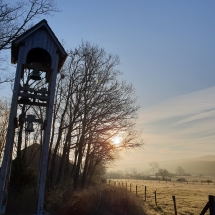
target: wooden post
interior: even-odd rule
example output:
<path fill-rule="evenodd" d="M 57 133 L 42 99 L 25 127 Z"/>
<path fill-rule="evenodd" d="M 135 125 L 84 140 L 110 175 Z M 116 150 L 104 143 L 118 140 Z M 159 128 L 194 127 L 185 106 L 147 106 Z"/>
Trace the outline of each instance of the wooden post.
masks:
<path fill-rule="evenodd" d="M 146 189 L 147 189 L 145 185 L 145 202 L 146 200 Z"/>
<path fill-rule="evenodd" d="M 210 215 L 215 215 L 215 196 L 209 195 L 209 203 Z"/>
<path fill-rule="evenodd" d="M 130 184 L 130 193 L 131 191 L 131 182 Z"/>
<path fill-rule="evenodd" d="M 155 196 L 155 204 L 157 207 L 156 195 L 156 191 L 154 192 Z"/>
<path fill-rule="evenodd" d="M 172 196 L 173 201 L 174 205 L 175 215 L 177 215 L 177 214 L 176 201 L 175 196 Z"/>
<path fill-rule="evenodd" d="M 136 187 L 136 197 L 138 195 L 137 188 L 137 184 Z"/>
<path fill-rule="evenodd" d="M 25 47 L 21 46 L 20 48 L 16 72 L 15 82 L 14 83 L 13 94 L 12 98 L 11 105 L 10 113 L 8 121 L 8 126 L 5 145 L 4 154 L 1 166 L 0 183 L 0 209 L 4 208 L 5 210 L 6 206 L 7 192 L 8 184 L 10 177 L 10 172 L 12 161 L 12 155 L 14 139 L 15 128 L 14 124 L 14 120 L 16 116 L 17 112 L 18 93 L 19 93 L 20 82 L 22 66 L 24 55 L 24 51 Z"/>
<path fill-rule="evenodd" d="M 127 181 L 126 183 L 126 191 L 127 189 Z"/>

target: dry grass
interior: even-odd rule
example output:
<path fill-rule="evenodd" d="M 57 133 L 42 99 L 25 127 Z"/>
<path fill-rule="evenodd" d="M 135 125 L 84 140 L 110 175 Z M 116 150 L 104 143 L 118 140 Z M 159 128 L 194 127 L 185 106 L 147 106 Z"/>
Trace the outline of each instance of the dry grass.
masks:
<path fill-rule="evenodd" d="M 125 215 L 123 214 L 130 215 L 143 215 L 145 214 L 143 210 L 142 203 L 135 195 L 131 194 L 124 188 L 117 187 L 105 185 L 98 187 L 91 187 L 90 189 L 77 191 L 68 191 L 63 195 L 64 207 L 59 207 L 57 214 L 60 215 L 68 215 L 72 214 L 81 215 Z"/>
<path fill-rule="evenodd" d="M 175 182 L 170 182 L 160 181 L 138 180 L 127 180 L 127 189 L 130 190 L 130 184 L 132 184 L 132 192 L 136 193 L 136 186 L 137 184 L 138 195 L 144 203 L 144 209 L 147 215 L 151 215 L 164 214 L 169 215 L 174 214 L 174 208 L 173 203 L 172 196 L 176 196 L 176 202 L 178 215 L 195 215 L 200 213 L 208 200 L 208 195 L 215 195 L 215 180 L 213 179 L 213 183 L 208 184 L 203 182 L 201 185 L 201 180 L 197 178 L 198 182 L 190 182 L 192 178 L 188 178 L 189 182 L 181 182 L 183 183 Z M 144 201 L 144 186 L 148 187 L 147 188 L 147 202 Z M 154 191 L 156 191 L 157 197 L 157 207 L 155 204 Z M 126 186 L 126 180 L 122 180 L 124 186 Z M 209 215 L 209 211 L 205 214 Z M 119 181 L 117 184 L 119 185 Z"/>

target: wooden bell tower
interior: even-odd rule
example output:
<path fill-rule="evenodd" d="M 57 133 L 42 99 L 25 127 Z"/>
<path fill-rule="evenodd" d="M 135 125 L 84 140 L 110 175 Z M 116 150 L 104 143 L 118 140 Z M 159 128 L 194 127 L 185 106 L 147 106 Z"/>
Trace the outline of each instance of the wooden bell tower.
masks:
<path fill-rule="evenodd" d="M 43 20 L 35 25 L 12 42 L 11 55 L 11 60 L 13 64 L 17 64 L 11 107 L 7 134 L 4 155 L 1 168 L 0 183 L 0 214 L 4 214 L 6 206 L 7 200 L 8 186 L 10 178 L 10 174 L 12 159 L 12 154 L 14 142 L 15 129 L 23 122 L 28 122 L 28 126 L 27 128 L 29 132 L 33 131 L 32 123 L 41 123 L 43 126 L 43 140 L 40 165 L 38 196 L 38 202 L 37 215 L 43 215 L 43 209 L 45 189 L 47 170 L 49 149 L 50 133 L 53 109 L 57 74 L 63 65 L 67 56 L 66 52 L 49 26 L 46 20 Z M 31 113 L 26 116 L 22 115 L 17 116 L 17 107 L 18 105 L 26 107 L 40 106 L 45 108 L 45 120 L 35 118 Z M 46 87 L 38 87 L 42 80 L 41 75 Z"/>

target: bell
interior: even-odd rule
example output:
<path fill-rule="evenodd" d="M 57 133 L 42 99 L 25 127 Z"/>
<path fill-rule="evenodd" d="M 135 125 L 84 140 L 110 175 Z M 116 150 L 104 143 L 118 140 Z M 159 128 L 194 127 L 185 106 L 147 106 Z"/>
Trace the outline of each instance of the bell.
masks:
<path fill-rule="evenodd" d="M 20 104 L 25 104 L 31 101 L 30 100 L 28 97 L 24 96 L 23 96 L 18 100 Z"/>
<path fill-rule="evenodd" d="M 31 74 L 30 77 L 32 80 L 41 80 L 40 73 L 39 75 L 39 70 L 38 69 L 34 69 Z"/>
<path fill-rule="evenodd" d="M 33 123 L 31 122 L 29 122 L 25 131 L 30 132 L 28 133 L 33 132 L 34 132 L 33 125 Z"/>

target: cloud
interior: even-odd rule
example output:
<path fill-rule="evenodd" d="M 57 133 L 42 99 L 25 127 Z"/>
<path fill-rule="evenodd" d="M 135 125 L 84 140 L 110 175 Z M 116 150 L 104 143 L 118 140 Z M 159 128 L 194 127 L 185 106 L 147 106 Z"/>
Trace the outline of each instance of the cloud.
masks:
<path fill-rule="evenodd" d="M 190 122 L 203 119 L 209 118 L 213 118 L 215 115 L 215 109 L 213 110 L 206 110 L 203 112 L 196 114 L 192 115 L 194 116 L 187 117 L 184 119 L 180 120 L 173 125 L 177 125 Z"/>
<path fill-rule="evenodd" d="M 160 158 L 167 159 L 175 158 L 176 155 L 193 155 L 199 156 L 203 153 L 210 153 L 214 149 L 215 131 L 215 86 L 204 90 L 185 95 L 182 95 L 162 102 L 154 106 L 143 109 L 140 112 L 140 117 L 138 123 L 141 128 L 144 132 L 143 136 L 148 146 L 152 146 L 154 151 Z"/>
<path fill-rule="evenodd" d="M 143 122 L 145 123 L 167 119 L 175 117 L 190 117 L 204 112 L 213 111 L 215 110 L 215 87 L 213 87 L 204 90 L 180 96 L 161 102 L 156 105 L 141 110 L 140 112 L 139 123 Z"/>

